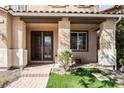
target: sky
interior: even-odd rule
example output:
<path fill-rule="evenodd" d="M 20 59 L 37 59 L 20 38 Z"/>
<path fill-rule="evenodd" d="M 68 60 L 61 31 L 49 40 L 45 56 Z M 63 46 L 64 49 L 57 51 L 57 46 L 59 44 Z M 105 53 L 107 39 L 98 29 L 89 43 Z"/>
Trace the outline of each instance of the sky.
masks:
<path fill-rule="evenodd" d="M 112 7 L 114 5 L 100 5 L 100 10 L 102 10 Z"/>

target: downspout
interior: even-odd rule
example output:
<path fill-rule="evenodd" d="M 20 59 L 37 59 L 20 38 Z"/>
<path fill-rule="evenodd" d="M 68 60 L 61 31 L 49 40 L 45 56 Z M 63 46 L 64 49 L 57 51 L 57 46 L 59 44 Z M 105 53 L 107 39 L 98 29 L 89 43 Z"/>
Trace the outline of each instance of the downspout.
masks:
<path fill-rule="evenodd" d="M 115 46 L 114 49 L 116 49 L 116 26 L 117 24 L 121 19 L 122 18 L 121 15 L 115 23 L 114 26 L 114 32 L 115 38 L 114 42 Z M 116 53 L 116 57 L 115 66 L 114 70 L 117 70 L 117 51 Z"/>

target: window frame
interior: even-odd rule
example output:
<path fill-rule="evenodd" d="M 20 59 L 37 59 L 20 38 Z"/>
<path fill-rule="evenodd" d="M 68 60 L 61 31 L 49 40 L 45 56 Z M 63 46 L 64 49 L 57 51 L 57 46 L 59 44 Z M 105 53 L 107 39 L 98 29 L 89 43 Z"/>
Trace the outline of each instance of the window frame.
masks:
<path fill-rule="evenodd" d="M 70 35 L 70 48 L 72 51 L 73 52 L 88 52 L 88 42 L 89 44 L 88 40 L 89 36 L 88 38 L 88 31 L 86 30 L 71 30 Z M 77 49 L 71 49 L 71 33 L 77 33 L 77 41 L 79 40 L 79 33 L 86 33 L 86 49 L 79 49 L 79 46 L 77 42 L 77 46 Z"/>

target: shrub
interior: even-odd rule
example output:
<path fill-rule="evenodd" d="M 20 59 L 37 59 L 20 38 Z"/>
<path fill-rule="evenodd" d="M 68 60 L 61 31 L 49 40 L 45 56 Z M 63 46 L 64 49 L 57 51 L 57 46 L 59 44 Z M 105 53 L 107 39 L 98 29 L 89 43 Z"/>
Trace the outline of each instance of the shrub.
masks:
<path fill-rule="evenodd" d="M 60 66 L 64 68 L 65 72 L 66 71 L 68 67 L 71 62 L 71 58 L 72 54 L 70 51 L 67 50 L 59 52 L 58 56 L 58 60 L 60 64 Z"/>
<path fill-rule="evenodd" d="M 117 61 L 118 67 L 120 67 L 124 65 L 124 18 L 120 19 L 122 20 L 117 24 L 116 39 L 116 43 L 117 53 Z"/>
<path fill-rule="evenodd" d="M 117 49 L 117 59 L 118 65 L 119 67 L 124 65 L 124 49 Z"/>
<path fill-rule="evenodd" d="M 124 64 L 124 59 L 120 58 L 122 59 L 119 59 L 119 63 L 122 67 Z"/>

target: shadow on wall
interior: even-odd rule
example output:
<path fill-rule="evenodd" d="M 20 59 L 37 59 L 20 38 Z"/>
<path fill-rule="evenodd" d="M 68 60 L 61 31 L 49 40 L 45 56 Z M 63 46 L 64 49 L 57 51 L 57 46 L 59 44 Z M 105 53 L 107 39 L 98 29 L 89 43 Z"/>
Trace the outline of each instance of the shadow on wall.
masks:
<path fill-rule="evenodd" d="M 99 56 L 99 60 L 100 64 L 105 65 L 109 65 L 107 66 L 111 65 L 115 65 L 116 59 L 116 49 L 113 49 L 114 45 L 115 38 L 113 33 L 112 29 L 107 29 L 103 31 L 103 35 L 102 33 L 100 40 L 101 38 L 100 43 L 100 48 L 98 56 Z"/>
<path fill-rule="evenodd" d="M 5 17 L 1 17 L 0 15 L 0 20 L 4 20 L 2 21 L 4 22 L 0 23 L 0 47 L 7 47 L 7 34 L 6 27 L 7 29 L 6 18 Z"/>
<path fill-rule="evenodd" d="M 116 60 L 116 55 L 114 53 L 115 51 L 114 50 L 104 49 L 102 50 L 100 50 L 100 56 L 99 54 L 100 58 L 100 59 L 102 63 L 102 65 L 114 65 Z"/>
<path fill-rule="evenodd" d="M 60 32 L 62 32 L 60 35 L 60 40 L 61 38 L 60 44 L 62 48 L 67 49 L 65 48 L 70 48 L 69 44 L 70 46 L 70 40 L 69 42 L 70 38 L 69 40 L 70 36 L 70 32 L 66 31 L 69 29 L 64 29 Z"/>
<path fill-rule="evenodd" d="M 101 47 L 102 49 L 111 49 L 112 48 L 113 41 L 115 40 L 114 37 L 113 33 L 111 33 L 111 31 L 109 32 L 109 28 L 108 31 L 104 30 L 104 32 L 101 38 L 101 42 L 100 43 L 101 43 Z M 111 29 L 110 30 L 111 30 Z"/>
<path fill-rule="evenodd" d="M 21 52 L 22 51 L 18 49 L 14 49 L 13 52 L 13 66 L 15 67 L 19 67 L 22 63 L 23 61 L 22 56 L 23 56 Z"/>

